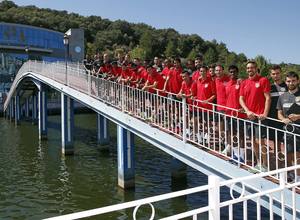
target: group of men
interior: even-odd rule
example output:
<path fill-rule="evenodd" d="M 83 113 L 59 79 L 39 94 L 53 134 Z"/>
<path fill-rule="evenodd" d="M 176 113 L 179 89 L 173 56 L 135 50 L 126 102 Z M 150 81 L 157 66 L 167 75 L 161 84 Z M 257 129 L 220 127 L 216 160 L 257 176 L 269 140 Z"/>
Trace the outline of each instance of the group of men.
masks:
<path fill-rule="evenodd" d="M 300 118 L 300 102 L 299 77 L 297 73 L 293 72 L 286 73 L 284 82 L 280 66 L 276 65 L 272 66 L 269 74 L 271 81 L 260 74 L 256 62 L 251 60 L 246 63 L 247 79 L 240 79 L 238 66 L 233 65 L 229 66 L 227 74 L 221 64 L 208 66 L 203 65 L 202 57 L 198 57 L 194 60 L 188 60 L 184 69 L 180 58 L 170 59 L 165 59 L 162 63 L 158 57 L 154 58 L 153 62 L 149 61 L 141 62 L 140 58 L 131 58 L 129 54 L 123 55 L 118 53 L 118 60 L 110 62 L 108 54 L 104 54 L 100 65 L 89 66 L 86 61 L 86 67 L 93 75 L 116 81 L 137 88 L 164 96 L 169 95 L 175 99 L 186 98 L 189 105 L 195 105 L 201 109 L 214 110 L 220 114 L 232 116 L 235 118 L 246 119 L 252 122 L 251 130 L 254 146 L 254 151 L 256 166 L 258 170 L 265 171 L 267 165 L 266 154 L 262 155 L 260 146 L 266 137 L 265 130 L 261 128 L 266 126 L 271 127 L 267 133 L 267 137 L 275 143 L 285 142 L 283 136 L 288 139 L 289 135 L 284 135 L 278 131 L 283 129 L 283 125 L 289 125 L 293 124 L 294 132 L 298 132 L 297 124 L 299 124 Z M 294 141 L 286 141 L 287 164 L 297 163 L 297 158 L 300 158 L 300 145 L 297 137 Z M 244 158 L 245 153 L 242 146 L 238 154 Z M 221 120 L 218 125 L 220 129 L 224 131 L 224 124 Z M 228 146 L 232 146 L 228 140 Z M 296 146 L 291 142 L 297 143 Z M 227 147 L 223 150 L 228 151 Z M 270 120 L 270 118 L 279 120 Z"/>

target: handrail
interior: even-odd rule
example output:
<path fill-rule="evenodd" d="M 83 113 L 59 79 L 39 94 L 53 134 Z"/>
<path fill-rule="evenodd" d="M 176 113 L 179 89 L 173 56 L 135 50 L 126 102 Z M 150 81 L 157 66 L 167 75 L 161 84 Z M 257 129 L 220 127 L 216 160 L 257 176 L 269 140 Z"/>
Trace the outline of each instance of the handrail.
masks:
<path fill-rule="evenodd" d="M 109 213 L 115 211 L 136 207 L 133 212 L 136 213 L 138 208 L 144 205 L 150 205 L 152 207 L 152 214 L 155 213 L 154 208 L 153 203 L 178 197 L 192 194 L 206 191 L 210 194 L 212 189 L 221 188 L 219 187 L 225 186 L 229 187 L 231 190 L 234 185 L 238 183 L 244 184 L 248 181 L 257 179 L 277 174 L 282 174 L 280 178 L 284 178 L 284 174 L 288 172 L 293 170 L 300 169 L 300 165 L 290 167 L 255 175 L 248 176 L 220 182 L 215 185 L 211 184 L 206 185 L 164 194 L 128 202 L 123 203 L 85 211 L 49 218 L 46 220 L 58 220 L 77 219 L 82 218 Z M 220 202 L 218 208 L 226 207 L 235 204 L 249 200 L 271 195 L 277 192 L 281 192 L 285 189 L 294 188 L 300 185 L 300 182 L 291 184 L 281 185 L 273 189 L 264 190 L 258 189 L 252 189 L 256 191 L 251 194 L 246 195 L 243 191 L 240 196 L 241 197 L 236 198 L 232 197 L 229 201 Z M 203 207 L 168 217 L 162 219 L 179 219 L 195 215 L 206 212 L 211 212 L 213 209 L 210 203 L 208 206 Z M 285 206 L 293 209 L 297 209 L 297 207 L 291 207 L 284 205 Z M 213 202 L 218 203 L 218 200 Z M 282 200 L 277 202 L 283 202 Z"/>

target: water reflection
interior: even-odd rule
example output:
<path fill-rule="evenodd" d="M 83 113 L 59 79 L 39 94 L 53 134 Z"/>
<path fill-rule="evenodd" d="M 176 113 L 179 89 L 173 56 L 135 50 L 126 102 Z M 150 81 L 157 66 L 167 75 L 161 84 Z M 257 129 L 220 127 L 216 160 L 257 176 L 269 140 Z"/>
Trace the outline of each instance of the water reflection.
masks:
<path fill-rule="evenodd" d="M 58 175 L 59 185 L 57 189 L 58 192 L 60 197 L 59 199 L 60 207 L 59 213 L 64 213 L 66 205 L 69 204 L 71 197 L 72 193 L 71 191 L 70 174 L 68 171 L 68 168 L 66 164 L 66 159 L 63 155 L 61 158 Z"/>

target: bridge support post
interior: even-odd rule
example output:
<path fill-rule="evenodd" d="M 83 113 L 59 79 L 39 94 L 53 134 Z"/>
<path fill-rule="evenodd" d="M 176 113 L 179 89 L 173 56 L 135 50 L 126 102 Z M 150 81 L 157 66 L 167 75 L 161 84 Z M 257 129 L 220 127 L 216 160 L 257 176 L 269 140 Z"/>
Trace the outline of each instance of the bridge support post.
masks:
<path fill-rule="evenodd" d="M 14 109 L 14 99 L 12 96 L 10 104 L 10 121 L 11 123 L 14 117 L 15 110 Z"/>
<path fill-rule="evenodd" d="M 66 155 L 70 155 L 74 154 L 73 138 L 74 124 L 74 100 L 69 97 L 61 93 L 61 123 L 62 143 L 62 154 Z"/>
<path fill-rule="evenodd" d="M 15 103 L 15 125 L 17 126 L 19 124 L 20 116 L 20 109 L 21 111 L 20 102 L 20 96 L 17 94 L 15 97 L 15 101 L 14 99 Z"/>
<path fill-rule="evenodd" d="M 35 124 L 37 119 L 37 97 L 38 96 L 34 95 L 32 97 L 32 123 Z"/>
<path fill-rule="evenodd" d="M 118 137 L 117 135 L 118 163 L 118 185 L 122 188 L 124 189 L 131 188 L 135 187 L 135 170 L 134 149 L 134 134 L 132 133 L 128 130 L 118 125 L 117 127 L 117 131 Z"/>
<path fill-rule="evenodd" d="M 101 145 L 105 145 L 109 144 L 109 138 L 110 140 L 109 133 L 109 123 L 108 119 L 107 119 L 103 116 L 101 114 L 97 114 L 97 139 L 99 144 Z"/>
<path fill-rule="evenodd" d="M 185 164 L 179 160 L 173 157 L 171 160 L 171 186 L 173 191 L 176 191 L 184 189 L 187 187 L 187 168 L 186 164 Z"/>
<path fill-rule="evenodd" d="M 39 138 L 40 140 L 47 139 L 47 102 L 46 91 L 44 85 L 40 84 L 39 88 L 38 97 L 38 116 Z"/>
<path fill-rule="evenodd" d="M 28 118 L 29 116 L 29 97 L 25 98 L 25 117 Z"/>

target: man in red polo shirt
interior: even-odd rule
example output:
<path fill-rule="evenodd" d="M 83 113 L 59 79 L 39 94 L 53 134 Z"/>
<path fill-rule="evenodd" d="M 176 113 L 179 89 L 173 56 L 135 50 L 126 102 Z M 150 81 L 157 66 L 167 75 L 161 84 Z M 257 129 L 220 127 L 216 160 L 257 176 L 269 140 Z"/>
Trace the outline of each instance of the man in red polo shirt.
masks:
<path fill-rule="evenodd" d="M 152 93 L 156 93 L 156 89 L 158 90 L 162 90 L 164 86 L 165 81 L 164 80 L 162 76 L 158 73 L 157 72 L 155 68 L 153 68 L 151 64 L 147 66 L 147 70 L 148 76 L 147 80 L 142 90 L 144 90 L 148 91 Z"/>
<path fill-rule="evenodd" d="M 122 69 L 119 65 L 118 67 L 118 63 L 117 61 L 113 61 L 112 63 L 111 61 L 111 72 L 110 70 L 108 80 L 110 80 L 114 81 L 121 75 Z"/>
<path fill-rule="evenodd" d="M 207 77 L 207 70 L 208 70 L 206 66 L 202 66 L 199 71 L 200 73 L 200 75 L 196 83 L 194 83 L 192 89 L 192 93 L 195 98 L 200 101 L 197 105 L 202 108 L 212 110 L 212 105 L 208 103 L 212 103 L 214 100 L 216 96 L 216 94 L 215 83 L 210 79 L 212 78 Z"/>
<path fill-rule="evenodd" d="M 165 80 L 169 74 L 170 69 L 171 71 L 172 64 L 170 59 L 168 58 L 164 60 L 163 65 L 163 69 L 161 73 L 161 75 L 162 75 Z"/>
<path fill-rule="evenodd" d="M 170 70 L 165 82 L 164 89 L 165 90 L 173 94 L 178 94 L 180 90 L 182 82 L 182 75 L 181 77 L 182 69 L 181 62 L 180 58 L 176 58 L 175 60 L 174 58 L 174 67 Z"/>
<path fill-rule="evenodd" d="M 215 68 L 216 79 L 215 79 L 217 102 L 217 111 L 224 113 L 226 109 L 227 108 L 221 107 L 226 105 L 226 86 L 228 83 L 230 79 L 228 75 L 224 73 L 224 68 L 222 65 L 218 64 L 217 64 Z"/>
<path fill-rule="evenodd" d="M 200 75 L 196 83 L 194 83 L 192 87 L 192 93 L 194 98 L 195 96 L 197 103 L 198 109 L 194 112 L 195 116 L 194 117 L 194 127 L 198 129 L 198 124 L 199 118 L 204 124 L 199 127 L 200 130 L 203 126 L 205 130 L 205 134 L 207 132 L 207 128 L 208 122 L 212 120 L 211 112 L 209 112 L 205 109 L 212 110 L 212 105 L 209 103 L 212 103 L 216 97 L 215 84 L 211 79 L 210 77 L 207 77 L 207 72 L 208 68 L 205 66 L 203 66 L 199 68 Z M 206 136 L 203 134 L 201 135 L 199 130 L 197 133 L 200 134 L 200 138 Z M 198 138 L 199 140 L 199 135 Z"/>
<path fill-rule="evenodd" d="M 178 94 L 177 95 L 178 98 L 186 97 L 187 98 L 187 102 L 188 104 L 192 104 L 192 101 L 190 97 L 192 96 L 192 88 L 193 82 L 191 77 L 192 71 L 188 69 L 184 69 L 182 73 L 182 78 L 183 80 L 181 88 Z"/>
<path fill-rule="evenodd" d="M 149 91 L 150 93 L 154 93 L 157 94 L 157 90 L 162 90 L 166 81 L 163 78 L 156 70 L 151 64 L 148 64 L 146 68 L 148 75 L 148 77 L 146 82 L 142 90 Z M 147 118 L 151 121 L 159 114 L 160 114 L 161 104 L 157 98 L 159 97 L 151 95 L 151 97 L 148 96 L 144 101 L 144 102 L 140 104 L 142 105 L 144 110 L 145 116 Z M 163 92 L 158 92 L 158 95 L 164 95 Z M 162 117 L 157 117 L 160 118 Z"/>
<path fill-rule="evenodd" d="M 248 119 L 255 122 L 257 124 L 251 124 L 251 129 L 255 128 L 250 133 L 250 135 L 254 133 L 254 137 L 250 139 L 252 139 L 254 146 L 254 151 L 256 159 L 257 164 L 255 169 L 262 171 L 266 171 L 267 167 L 266 154 L 259 152 L 262 147 L 263 146 L 259 147 L 259 144 L 264 143 L 263 140 L 264 131 L 263 126 L 257 126 L 258 120 L 263 121 L 268 115 L 270 108 L 271 101 L 270 92 L 270 83 L 267 78 L 260 75 L 257 70 L 257 65 L 255 61 L 248 61 L 246 66 L 246 70 L 248 74 L 248 79 L 242 82 L 240 90 L 240 104 L 246 113 Z"/>
<path fill-rule="evenodd" d="M 132 75 L 132 71 L 131 70 L 128 66 L 127 62 L 125 61 L 123 61 L 122 65 L 122 69 L 121 74 L 118 80 L 118 82 L 126 84 L 128 84 Z"/>
<path fill-rule="evenodd" d="M 217 112 L 215 116 L 215 120 L 218 122 L 216 131 L 217 130 L 218 131 L 217 135 L 221 140 L 222 138 L 222 144 L 224 144 L 225 139 L 224 120 L 224 116 L 226 108 L 222 107 L 226 105 L 226 86 L 228 83 L 230 79 L 228 75 L 224 73 L 224 68 L 221 64 L 217 64 L 215 68 L 215 72 L 216 76 L 215 80 L 216 92 L 216 100 L 217 106 L 216 110 Z M 211 74 L 210 77 L 211 79 Z"/>
<path fill-rule="evenodd" d="M 230 79 L 226 86 L 226 102 L 225 106 L 229 108 L 224 109 L 226 114 L 231 116 L 234 118 L 226 118 L 226 122 L 227 126 L 226 130 L 227 138 L 226 148 L 221 152 L 224 154 L 231 154 L 231 145 L 233 150 L 232 158 L 240 162 L 244 162 L 245 158 L 245 153 L 243 141 L 243 131 L 244 133 L 243 125 L 243 121 L 238 120 L 237 118 L 246 118 L 246 114 L 242 113 L 241 114 L 242 108 L 239 102 L 240 90 L 241 80 L 238 79 L 239 70 L 237 66 L 231 65 L 228 69 Z"/>

